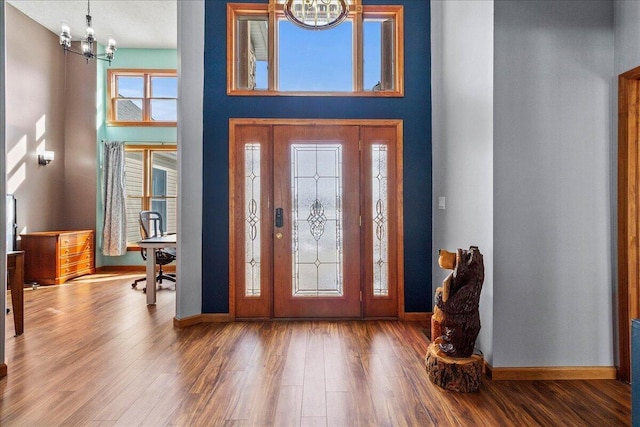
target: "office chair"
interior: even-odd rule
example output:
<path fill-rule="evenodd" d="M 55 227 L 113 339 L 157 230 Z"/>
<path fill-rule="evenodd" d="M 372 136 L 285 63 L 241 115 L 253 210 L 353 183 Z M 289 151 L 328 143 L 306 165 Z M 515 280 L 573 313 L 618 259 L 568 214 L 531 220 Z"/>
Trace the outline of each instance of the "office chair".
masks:
<path fill-rule="evenodd" d="M 139 216 L 140 235 L 142 239 L 163 236 L 164 234 L 163 220 L 161 214 L 156 211 L 140 211 Z M 155 281 L 161 286 L 164 278 L 175 283 L 176 279 L 174 274 L 164 274 L 162 267 L 176 259 L 176 255 L 175 248 L 162 248 L 156 250 L 156 263 L 159 268 L 158 274 Z M 146 277 L 135 280 L 131 287 L 135 289 L 139 282 L 146 281 Z M 147 248 L 141 248 L 141 256 L 146 262 L 147 256 Z M 142 292 L 146 293 L 146 285 Z"/>

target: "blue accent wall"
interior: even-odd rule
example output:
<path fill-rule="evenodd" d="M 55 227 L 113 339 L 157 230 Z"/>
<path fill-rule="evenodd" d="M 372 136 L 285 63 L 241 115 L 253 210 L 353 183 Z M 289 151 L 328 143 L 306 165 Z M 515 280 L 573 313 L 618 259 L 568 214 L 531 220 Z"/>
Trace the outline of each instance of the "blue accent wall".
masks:
<path fill-rule="evenodd" d="M 404 6 L 405 81 L 405 96 L 401 98 L 325 97 L 243 97 L 226 95 L 226 1 L 207 0 L 205 4 L 205 28 L 203 148 L 204 163 L 203 180 L 203 313 L 225 313 L 229 311 L 228 300 L 229 275 L 228 260 L 229 198 L 228 183 L 228 118 L 245 118 L 400 119 L 404 121 L 404 204 L 405 312 L 431 312 L 432 291 L 431 272 L 433 257 L 431 253 L 432 197 L 430 29 L 430 2 L 425 0 L 364 0 L 363 4 L 398 4 Z"/>

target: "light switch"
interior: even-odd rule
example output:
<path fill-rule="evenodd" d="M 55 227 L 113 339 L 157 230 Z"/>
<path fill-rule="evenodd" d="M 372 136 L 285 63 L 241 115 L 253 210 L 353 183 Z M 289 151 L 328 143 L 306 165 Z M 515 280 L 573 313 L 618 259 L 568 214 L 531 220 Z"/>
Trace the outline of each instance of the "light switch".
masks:
<path fill-rule="evenodd" d="M 446 208 L 446 203 L 445 198 L 444 196 L 440 196 L 439 198 L 438 196 L 438 209 L 441 210 L 445 210 Z"/>

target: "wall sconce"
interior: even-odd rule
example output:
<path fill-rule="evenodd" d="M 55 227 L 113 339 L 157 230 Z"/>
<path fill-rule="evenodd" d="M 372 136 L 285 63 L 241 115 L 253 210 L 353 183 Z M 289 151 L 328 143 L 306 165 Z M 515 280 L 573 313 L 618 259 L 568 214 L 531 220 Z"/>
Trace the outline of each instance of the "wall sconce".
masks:
<path fill-rule="evenodd" d="M 38 155 L 38 163 L 41 165 L 48 165 L 53 159 L 54 161 L 54 152 L 52 151 L 44 151 L 44 152 Z"/>

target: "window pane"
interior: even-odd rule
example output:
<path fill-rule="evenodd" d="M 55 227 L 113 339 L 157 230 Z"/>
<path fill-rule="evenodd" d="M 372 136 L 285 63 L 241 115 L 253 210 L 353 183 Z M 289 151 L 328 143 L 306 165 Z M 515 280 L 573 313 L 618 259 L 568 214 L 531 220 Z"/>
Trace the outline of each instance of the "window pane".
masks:
<path fill-rule="evenodd" d="M 142 121 L 142 107 L 143 103 L 142 99 L 117 99 L 116 102 L 116 120 L 121 121 Z"/>
<path fill-rule="evenodd" d="M 141 76 L 117 76 L 117 97 L 134 98 L 144 98 L 144 78 Z"/>
<path fill-rule="evenodd" d="M 332 29 L 319 31 L 312 31 L 300 28 L 286 20 L 281 20 L 278 27 L 279 33 L 278 45 L 279 63 L 279 90 L 284 91 L 353 91 L 353 77 L 352 24 L 349 20 Z"/>
<path fill-rule="evenodd" d="M 151 77 L 151 97 L 156 98 L 177 98 L 177 77 Z"/>
<path fill-rule="evenodd" d="M 153 196 L 168 196 L 175 197 L 177 194 L 177 156 L 175 151 L 152 151 L 152 166 L 154 170 L 162 171 L 166 173 L 166 179 L 162 186 L 153 187 L 159 191 L 154 192 Z"/>
<path fill-rule="evenodd" d="M 237 80 L 237 86 L 241 89 L 268 89 L 268 24 L 266 19 L 246 18 L 242 17 L 238 20 L 237 27 Z"/>
<path fill-rule="evenodd" d="M 166 206 L 166 218 L 164 222 L 165 233 L 177 233 L 177 199 L 169 197 L 165 200 Z"/>
<path fill-rule="evenodd" d="M 144 195 L 143 178 L 144 174 L 143 163 L 143 151 L 125 151 L 125 169 L 126 191 L 127 196 L 134 197 L 141 197 Z"/>
<path fill-rule="evenodd" d="M 364 63 L 364 90 L 375 90 L 381 83 L 380 64 L 381 66 L 381 22 L 377 20 L 364 20 L 364 45 L 363 49 Z"/>
<path fill-rule="evenodd" d="M 134 243 L 140 240 L 141 238 L 139 227 L 139 213 L 142 209 L 142 198 L 135 198 L 128 196 L 127 199 L 126 221 L 127 227 L 127 243 Z"/>
<path fill-rule="evenodd" d="M 394 21 L 390 19 L 365 19 L 363 27 L 364 29 L 364 43 L 363 47 L 364 69 L 364 90 L 394 90 L 394 53 L 393 49 L 394 33 Z"/>
<path fill-rule="evenodd" d="M 150 101 L 151 107 L 151 121 L 177 121 L 177 100 L 153 99 Z"/>
<path fill-rule="evenodd" d="M 177 157 L 175 151 L 152 151 L 152 168 L 151 209 L 160 212 L 163 218 L 163 226 L 165 232 L 175 232 L 177 225 L 177 208 L 176 204 L 177 186 Z"/>

